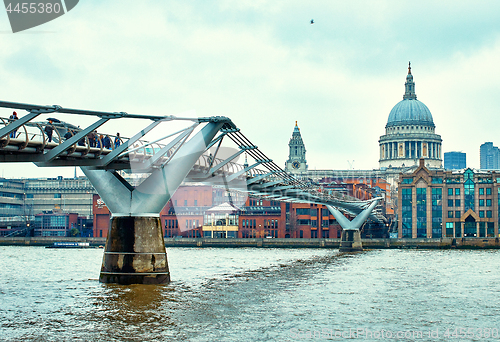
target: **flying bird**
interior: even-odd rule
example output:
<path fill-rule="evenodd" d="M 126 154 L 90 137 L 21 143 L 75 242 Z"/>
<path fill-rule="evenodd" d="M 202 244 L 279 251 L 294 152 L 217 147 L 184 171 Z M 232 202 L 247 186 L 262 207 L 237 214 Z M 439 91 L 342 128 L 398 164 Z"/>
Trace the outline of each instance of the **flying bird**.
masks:
<path fill-rule="evenodd" d="M 312 18 L 310 22 L 311 25 L 314 24 L 314 20 Z"/>

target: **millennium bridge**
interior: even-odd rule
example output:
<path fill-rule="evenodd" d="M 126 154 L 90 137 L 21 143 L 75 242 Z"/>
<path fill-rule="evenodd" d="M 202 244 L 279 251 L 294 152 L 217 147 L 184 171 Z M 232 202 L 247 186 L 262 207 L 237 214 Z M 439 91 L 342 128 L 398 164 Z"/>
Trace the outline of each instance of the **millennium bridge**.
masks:
<path fill-rule="evenodd" d="M 159 213 L 183 182 L 203 183 L 222 186 L 259 197 L 279 201 L 324 204 L 342 227 L 341 251 L 351 251 L 362 250 L 360 228 L 368 218 L 376 222 L 385 222 L 385 218 L 373 210 L 381 198 L 363 201 L 333 193 L 322 192 L 318 187 L 295 178 L 280 168 L 243 134 L 230 118 L 220 116 L 191 118 L 185 117 L 132 114 L 124 112 L 105 112 L 0 101 L 0 107 L 28 112 L 16 119 L 0 118 L 0 162 L 29 162 L 41 167 L 68 166 L 78 166 L 88 178 L 112 214 L 110 229 L 105 247 L 100 277 L 100 282 L 126 284 L 150 284 L 169 283 L 170 276 Z M 132 118 L 139 132 L 128 138 L 96 131 L 111 120 L 115 131 L 120 131 L 121 122 Z M 120 174 L 121 170 L 142 175 L 143 180 L 140 184 L 132 185 Z M 81 129 L 77 124 L 90 118 L 95 122 Z M 235 162 L 244 152 L 246 156 L 244 165 Z M 350 221 L 345 215 L 355 217 Z"/>

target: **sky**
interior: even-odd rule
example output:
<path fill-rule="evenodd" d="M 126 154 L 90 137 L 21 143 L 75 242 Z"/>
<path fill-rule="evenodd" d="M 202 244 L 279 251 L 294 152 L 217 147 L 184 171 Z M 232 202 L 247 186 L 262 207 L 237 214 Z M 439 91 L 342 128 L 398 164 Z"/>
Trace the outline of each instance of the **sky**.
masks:
<path fill-rule="evenodd" d="M 372 169 L 378 167 L 379 151 L 378 139 L 383 134 L 390 110 L 403 96 L 408 64 L 411 60 L 417 96 L 432 112 L 436 130 L 443 140 L 443 151 L 466 151 L 468 167 L 479 168 L 479 146 L 487 140 L 499 146 L 500 82 L 500 1 L 332 1 L 255 0 L 221 1 L 172 1 L 82 0 L 72 11 L 48 23 L 13 35 L 6 12 L 0 11 L 0 100 L 95 110 L 160 115 L 229 116 L 246 136 L 282 168 L 288 156 L 288 143 L 297 120 L 307 150 L 306 157 L 310 169 Z M 4 164 L 0 168 L 3 177 L 73 177 L 74 168 L 38 168 L 32 164 Z M 131 132 L 146 123 L 115 121 L 104 128 L 110 133 Z M 0 108 L 0 117 L 8 117 L 12 111 Z"/>

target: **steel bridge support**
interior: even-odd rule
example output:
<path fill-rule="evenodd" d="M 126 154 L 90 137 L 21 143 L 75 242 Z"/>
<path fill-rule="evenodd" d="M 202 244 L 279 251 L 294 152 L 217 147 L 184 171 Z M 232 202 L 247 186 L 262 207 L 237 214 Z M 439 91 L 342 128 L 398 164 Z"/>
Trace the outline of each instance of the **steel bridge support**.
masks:
<path fill-rule="evenodd" d="M 341 241 L 339 251 L 342 252 L 349 252 L 362 251 L 363 249 L 361 240 L 360 229 L 363 224 L 367 219 L 370 215 L 373 210 L 378 203 L 378 200 L 374 200 L 371 204 L 360 213 L 351 221 L 347 218 L 338 210 L 334 207 L 330 205 L 326 205 L 329 210 L 333 215 L 342 228 Z"/>
<path fill-rule="evenodd" d="M 114 171 L 81 167 L 83 171 L 108 207 L 112 214 L 111 222 L 104 252 L 99 280 L 104 283 L 133 284 L 164 284 L 170 282 L 170 276 L 161 223 L 159 214 L 211 141 L 223 125 L 223 122 L 208 122 L 205 127 L 189 140 L 177 147 L 173 158 L 169 158 L 167 163 L 154 170 L 149 177 L 136 187 L 131 186 L 127 181 Z"/>

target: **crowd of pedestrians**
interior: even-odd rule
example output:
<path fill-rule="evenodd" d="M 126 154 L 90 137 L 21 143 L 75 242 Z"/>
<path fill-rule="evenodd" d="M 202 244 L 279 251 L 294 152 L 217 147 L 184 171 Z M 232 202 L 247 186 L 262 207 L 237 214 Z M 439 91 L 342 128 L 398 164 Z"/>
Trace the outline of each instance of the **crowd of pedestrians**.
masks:
<path fill-rule="evenodd" d="M 96 130 L 92 131 L 86 137 L 82 137 L 78 142 L 78 146 L 86 146 L 86 138 L 90 147 L 112 149 L 112 140 L 108 135 L 98 134 Z M 47 137 L 47 142 L 52 142 L 53 134 L 55 128 L 53 124 L 53 120 L 48 119 L 48 124 L 46 124 L 44 128 L 44 132 Z M 77 130 L 72 130 L 68 127 L 63 137 L 65 141 L 69 139 L 74 135 L 78 133 Z M 115 149 L 121 145 L 121 140 L 120 133 L 118 132 L 113 142 L 113 149 Z M 9 118 L 11 123 L 19 119 L 15 110 Z M 10 138 L 16 138 L 17 132 L 17 128 L 8 134 Z"/>

